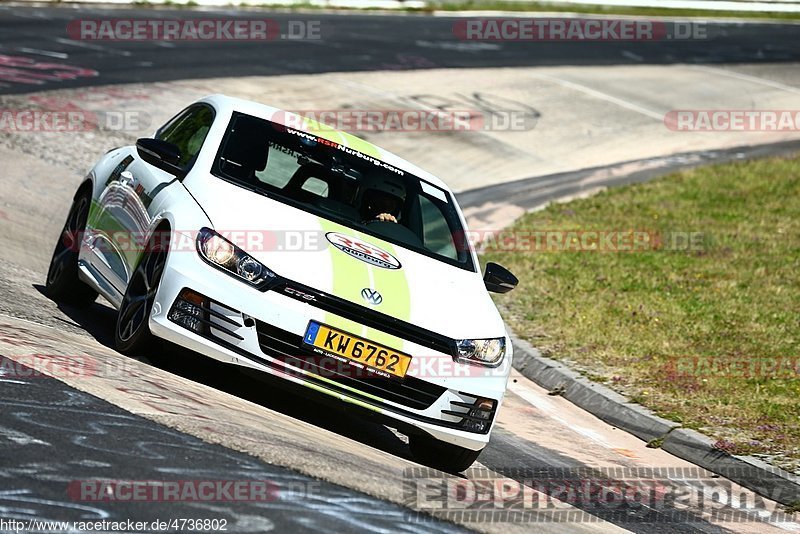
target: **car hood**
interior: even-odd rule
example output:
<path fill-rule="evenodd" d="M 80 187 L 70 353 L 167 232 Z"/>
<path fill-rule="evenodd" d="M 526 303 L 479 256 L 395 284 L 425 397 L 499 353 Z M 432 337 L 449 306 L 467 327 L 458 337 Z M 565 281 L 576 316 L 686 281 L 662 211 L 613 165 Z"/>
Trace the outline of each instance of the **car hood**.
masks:
<path fill-rule="evenodd" d="M 451 338 L 487 338 L 505 336 L 504 324 L 478 273 L 468 271 L 365 234 L 214 177 L 186 185 L 207 215 L 217 232 L 221 233 L 279 275 L 292 280 Z M 382 302 L 370 305 L 361 294 L 364 288 L 380 291 Z"/>

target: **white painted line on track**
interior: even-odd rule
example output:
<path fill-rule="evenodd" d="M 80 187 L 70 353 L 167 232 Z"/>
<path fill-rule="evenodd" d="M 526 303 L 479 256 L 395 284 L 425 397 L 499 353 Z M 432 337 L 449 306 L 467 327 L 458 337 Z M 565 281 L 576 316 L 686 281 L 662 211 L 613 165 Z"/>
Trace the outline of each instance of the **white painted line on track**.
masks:
<path fill-rule="evenodd" d="M 704 497 L 711 501 L 730 506 L 735 509 L 743 511 L 753 516 L 753 521 L 760 521 L 781 529 L 792 532 L 800 531 L 800 524 L 794 522 L 775 520 L 769 520 L 773 513 L 762 508 L 747 506 L 743 506 L 741 501 L 732 490 L 729 502 L 724 501 L 722 494 L 715 491 L 715 488 L 703 487 L 703 493 Z M 748 490 L 757 500 L 758 496 Z M 681 479 L 672 479 L 680 483 Z"/>
<path fill-rule="evenodd" d="M 557 410 L 553 403 L 532 391 L 525 384 L 526 378 L 521 375 L 513 377 L 518 381 L 509 381 L 508 386 L 508 390 L 512 392 L 534 407 L 540 410 L 548 417 L 560 423 L 565 427 L 583 436 L 608 449 L 614 449 L 614 446 L 604 439 L 598 433 L 576 425 L 556 415 Z"/>
<path fill-rule="evenodd" d="M 24 53 L 39 55 L 60 59 L 68 59 L 69 55 L 67 53 L 44 50 L 25 47 L 18 47 L 13 50 Z"/>
<path fill-rule="evenodd" d="M 643 57 L 630 51 L 625 50 L 620 54 L 624 57 L 630 59 L 634 61 L 641 62 L 643 61 Z"/>
<path fill-rule="evenodd" d="M 420 104 L 410 102 L 394 92 L 378 89 L 364 83 L 354 81 L 346 78 L 336 80 L 342 85 L 346 87 L 350 87 L 363 93 L 371 94 L 381 98 L 391 99 L 399 103 L 403 106 L 413 109 L 431 111 L 431 109 Z M 488 131 L 472 130 L 471 133 L 481 136 L 490 136 L 492 132 Z M 460 190 L 457 187 L 454 192 L 459 194 Z"/>
<path fill-rule="evenodd" d="M 528 73 L 529 77 L 553 83 L 585 94 L 614 104 L 662 122 L 664 119 L 664 114 L 643 107 L 638 105 L 576 83 L 560 79 L 555 77 L 542 74 Z"/>
<path fill-rule="evenodd" d="M 706 71 L 736 79 L 747 81 L 773 88 L 790 92 L 796 94 L 800 94 L 800 88 L 774 81 L 717 67 L 703 66 L 690 66 L 691 69 Z"/>
<path fill-rule="evenodd" d="M 65 45 L 103 52 L 115 55 L 121 55 L 127 57 L 133 55 L 129 51 L 110 48 L 95 44 L 69 39 L 59 37 L 52 40 L 58 43 Z"/>
<path fill-rule="evenodd" d="M 563 426 L 582 436 L 586 437 L 604 447 L 612 450 L 616 450 L 615 446 L 604 439 L 596 432 L 579 426 L 556 415 L 557 411 L 555 404 L 538 392 L 533 390 L 526 382 L 527 378 L 512 372 L 512 376 L 516 381 L 510 381 L 507 389 L 540 411 L 546 416 L 558 422 Z M 711 501 L 732 506 L 737 510 L 747 513 L 752 517 L 752 521 L 765 523 L 789 532 L 800 532 L 800 523 L 771 519 L 773 513 L 757 506 L 743 506 L 738 496 L 732 493 L 728 502 L 722 499 L 723 495 L 717 492 L 715 488 L 705 487 L 701 490 L 705 498 Z M 686 480 L 679 478 L 670 478 L 671 481 L 681 484 L 687 484 Z M 743 488 L 749 494 L 755 499 L 759 499 L 751 491 Z"/>
<path fill-rule="evenodd" d="M 16 444 L 25 446 L 32 445 L 51 445 L 46 442 L 24 433 L 13 429 L 2 426 L 0 426 L 0 436 L 4 436 L 7 440 Z"/>
<path fill-rule="evenodd" d="M 473 42 L 430 41 L 426 40 L 416 40 L 415 45 L 422 48 L 428 48 L 454 51 L 459 52 L 478 52 L 488 50 L 498 50 L 502 49 L 502 44 L 495 43 Z"/>
<path fill-rule="evenodd" d="M 765 522 L 780 529 L 792 532 L 800 532 L 800 524 L 793 522 L 783 522 L 768 519 L 773 515 L 769 511 L 750 508 L 740 508 L 742 509 L 751 512 Z M 738 499 L 733 499 L 732 497 L 732 503 L 734 500 L 738 502 Z"/>
<path fill-rule="evenodd" d="M 35 12 L 32 14 L 27 13 L 15 12 L 12 11 L 12 15 L 18 18 L 29 19 L 37 19 L 42 18 L 39 14 Z"/>
<path fill-rule="evenodd" d="M 21 381 L 12 379 L 8 379 L 0 378 L 0 383 L 10 383 L 22 385 L 28 385 L 28 382 Z"/>

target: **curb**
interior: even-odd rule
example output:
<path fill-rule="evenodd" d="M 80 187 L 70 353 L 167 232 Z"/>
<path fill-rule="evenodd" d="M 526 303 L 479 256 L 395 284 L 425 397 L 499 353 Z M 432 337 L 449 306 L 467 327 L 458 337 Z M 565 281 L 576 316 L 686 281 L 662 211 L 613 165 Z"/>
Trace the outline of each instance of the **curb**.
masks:
<path fill-rule="evenodd" d="M 604 386 L 593 382 L 559 362 L 546 357 L 528 343 L 511 335 L 514 352 L 513 367 L 524 376 L 550 391 L 559 391 L 561 396 L 604 421 L 649 443 L 655 440 L 661 441 L 660 448 L 671 454 L 724 477 L 760 495 L 784 505 L 794 505 L 800 502 L 800 477 L 749 456 L 733 456 L 717 448 L 712 439 L 691 429 L 682 428 L 680 424 L 657 416 L 649 410 Z"/>

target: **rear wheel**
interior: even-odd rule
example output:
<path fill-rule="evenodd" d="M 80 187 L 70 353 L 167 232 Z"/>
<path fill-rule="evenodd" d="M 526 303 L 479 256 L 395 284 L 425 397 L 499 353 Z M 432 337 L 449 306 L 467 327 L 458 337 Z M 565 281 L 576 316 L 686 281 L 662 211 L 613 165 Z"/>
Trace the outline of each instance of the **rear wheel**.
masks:
<path fill-rule="evenodd" d="M 89 306 L 97 297 L 98 293 L 78 278 L 78 255 L 81 245 L 82 235 L 85 230 L 91 201 L 90 191 L 85 190 L 74 200 L 53 254 L 47 275 L 45 290 L 46 295 L 55 301 L 78 306 Z"/>
<path fill-rule="evenodd" d="M 475 451 L 440 441 L 426 435 L 409 435 L 409 446 L 412 453 L 419 462 L 446 472 L 457 473 L 465 471 L 476 461 L 482 450 Z"/>
<path fill-rule="evenodd" d="M 152 240 L 147 247 L 132 275 L 119 309 L 115 333 L 115 346 L 118 351 L 127 354 L 136 354 L 153 347 L 156 338 L 150 332 L 148 322 L 166 261 L 167 255 L 166 246 L 154 245 Z"/>

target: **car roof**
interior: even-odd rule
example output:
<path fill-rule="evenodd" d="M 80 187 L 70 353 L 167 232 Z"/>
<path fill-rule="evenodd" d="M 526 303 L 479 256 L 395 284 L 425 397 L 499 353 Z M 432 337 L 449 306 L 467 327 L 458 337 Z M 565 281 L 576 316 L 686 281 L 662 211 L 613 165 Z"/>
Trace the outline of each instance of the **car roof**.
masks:
<path fill-rule="evenodd" d="M 399 169 L 414 175 L 440 188 L 452 193 L 449 187 L 439 178 L 396 155 L 365 140 L 342 130 L 336 130 L 330 127 L 324 126 L 318 130 L 309 133 L 344 145 L 358 151 L 376 158 Z M 286 126 L 300 130 L 309 131 L 297 125 L 310 123 L 317 124 L 313 120 L 305 118 L 295 124 L 287 124 L 287 119 L 294 117 L 300 119 L 300 115 L 264 104 L 220 94 L 214 94 L 202 98 L 198 102 L 206 102 L 214 106 L 218 112 L 229 114 L 235 111 L 267 120 Z"/>

